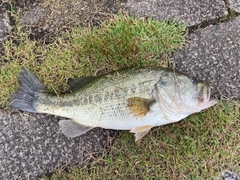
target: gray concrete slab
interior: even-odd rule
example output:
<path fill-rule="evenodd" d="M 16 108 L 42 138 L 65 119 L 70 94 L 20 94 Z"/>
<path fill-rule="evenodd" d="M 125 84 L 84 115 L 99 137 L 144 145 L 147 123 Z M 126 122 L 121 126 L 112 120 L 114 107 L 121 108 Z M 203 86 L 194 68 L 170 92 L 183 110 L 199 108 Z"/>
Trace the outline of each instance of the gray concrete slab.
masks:
<path fill-rule="evenodd" d="M 78 162 L 80 164 L 90 162 L 93 156 L 100 156 L 106 151 L 106 147 L 108 143 L 108 135 L 106 131 L 101 129 L 95 129 L 80 137 L 69 139 L 64 136 L 59 130 L 58 123 L 59 117 L 36 114 L 21 113 L 14 111 L 9 112 L 0 110 L 0 179 L 35 179 L 43 174 L 51 172 L 56 168 L 64 166 L 71 166 Z M 218 97 L 239 98 L 239 78 L 240 42 L 239 25 L 240 17 L 238 17 L 232 22 L 228 22 L 198 30 L 188 37 L 189 41 L 183 49 L 173 55 L 173 59 L 176 63 L 179 70 L 198 77 L 198 78 L 210 81 L 213 86 L 213 95 Z M 186 23 L 190 26 L 199 24 L 204 21 L 214 19 L 228 14 L 223 0 L 201 0 L 197 1 L 185 0 L 173 0 L 165 1 L 150 0 L 138 1 L 128 0 L 128 2 L 123 3 L 131 13 L 137 16 L 146 16 L 161 20 L 166 18 L 179 20 Z M 42 17 L 49 18 L 44 14 L 43 9 L 34 7 L 23 13 L 23 21 L 29 25 L 35 25 Z M 66 7 L 65 3 L 69 5 L 68 1 L 64 0 L 62 8 L 68 8 L 68 11 L 63 11 L 61 16 L 52 16 L 54 22 L 61 29 L 65 21 L 68 22 L 71 17 L 65 12 L 72 12 L 72 6 L 77 12 L 74 17 L 79 18 L 79 7 L 70 3 L 71 6 Z M 8 31 L 1 31 L 1 24 L 6 25 L 6 15 L 3 14 L 0 18 L 0 34 Z M 84 1 L 87 9 L 93 5 L 90 2 Z M 109 7 L 105 4 L 111 1 L 106 1 L 101 7 Z M 89 10 L 84 14 L 87 14 L 96 11 Z M 80 1 L 76 1 L 78 5 L 82 5 Z M 99 22 L 98 17 L 96 22 Z"/>
<path fill-rule="evenodd" d="M 141 0 L 143 1 L 128 0 L 127 4 L 123 4 L 126 9 L 130 12 L 130 14 L 134 15 L 138 17 L 151 17 L 158 20 L 162 20 L 166 19 L 175 20 L 185 23 L 189 26 L 197 25 L 204 21 L 213 19 L 227 15 L 228 13 L 226 9 L 225 4 L 223 0 L 197 0 L 199 1 L 191 0 L 166 0 L 168 1 L 160 0 Z"/>
<path fill-rule="evenodd" d="M 14 111 L 10 112 L 6 112 L 0 109 L 0 180 L 21 179 L 35 179 L 44 174 L 53 172 L 55 168 L 60 168 L 68 166 L 73 166 L 74 164 L 78 164 L 82 165 L 90 162 L 95 157 L 100 156 L 106 152 L 108 133 L 100 128 L 91 131 L 80 137 L 72 138 L 66 138 L 60 131 L 58 125 L 58 117 L 46 115 L 21 113 Z"/>
<path fill-rule="evenodd" d="M 231 22 L 222 23 L 218 25 L 211 25 L 203 29 L 199 29 L 194 33 L 188 36 L 188 42 L 183 49 L 173 55 L 173 59 L 176 63 L 177 69 L 188 74 L 192 74 L 200 79 L 209 81 L 213 87 L 213 96 L 225 98 L 230 99 L 240 99 L 240 32 L 240 15 Z"/>
<path fill-rule="evenodd" d="M 221 180 L 240 180 L 240 178 L 237 174 L 230 171 L 225 171 L 221 173 Z"/>
<path fill-rule="evenodd" d="M 0 41 L 2 41 L 6 39 L 10 30 L 10 25 L 9 18 L 7 14 L 7 12 L 1 12 L 0 10 Z"/>
<path fill-rule="evenodd" d="M 28 25 L 37 25 L 40 20 L 44 18 L 46 12 L 45 12 L 46 10 L 40 5 L 36 4 L 28 10 L 23 12 L 23 15 L 21 16 L 21 20 L 23 24 Z"/>
<path fill-rule="evenodd" d="M 240 0 L 229 0 L 229 4 L 230 8 L 234 10 L 235 11 L 240 13 Z"/>

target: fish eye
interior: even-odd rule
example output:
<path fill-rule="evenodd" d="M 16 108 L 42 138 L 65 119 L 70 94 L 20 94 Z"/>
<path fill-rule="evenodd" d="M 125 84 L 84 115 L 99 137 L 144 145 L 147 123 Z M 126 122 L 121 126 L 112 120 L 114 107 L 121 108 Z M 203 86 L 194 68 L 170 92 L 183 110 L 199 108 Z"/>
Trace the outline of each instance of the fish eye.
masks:
<path fill-rule="evenodd" d="M 192 77 L 191 79 L 193 84 L 197 84 L 198 82 L 198 81 L 196 77 Z"/>

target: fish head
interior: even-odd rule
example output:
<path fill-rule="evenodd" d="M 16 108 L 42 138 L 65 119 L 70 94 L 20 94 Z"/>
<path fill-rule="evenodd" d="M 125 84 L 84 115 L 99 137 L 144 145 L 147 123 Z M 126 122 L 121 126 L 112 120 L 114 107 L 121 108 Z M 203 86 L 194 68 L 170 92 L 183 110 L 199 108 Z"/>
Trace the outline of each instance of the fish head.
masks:
<path fill-rule="evenodd" d="M 202 110 L 210 107 L 217 103 L 217 99 L 210 100 L 210 86 L 208 82 L 202 81 L 198 81 L 195 77 L 191 77 L 184 74 L 178 73 L 171 73 L 167 72 L 162 74 L 158 82 L 156 83 L 152 93 L 153 97 L 159 105 L 159 108 L 166 118 L 173 120 L 179 120 L 186 117 L 191 114 Z"/>

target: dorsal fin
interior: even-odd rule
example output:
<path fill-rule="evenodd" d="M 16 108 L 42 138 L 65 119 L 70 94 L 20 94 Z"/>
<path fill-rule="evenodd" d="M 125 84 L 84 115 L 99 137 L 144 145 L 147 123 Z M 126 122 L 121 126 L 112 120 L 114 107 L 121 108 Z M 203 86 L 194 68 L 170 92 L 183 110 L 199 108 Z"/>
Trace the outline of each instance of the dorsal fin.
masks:
<path fill-rule="evenodd" d="M 91 76 L 85 76 L 87 77 L 73 78 L 69 78 L 67 83 L 70 87 L 70 90 L 73 91 L 73 92 L 78 90 L 90 82 L 96 78 L 97 77 Z"/>

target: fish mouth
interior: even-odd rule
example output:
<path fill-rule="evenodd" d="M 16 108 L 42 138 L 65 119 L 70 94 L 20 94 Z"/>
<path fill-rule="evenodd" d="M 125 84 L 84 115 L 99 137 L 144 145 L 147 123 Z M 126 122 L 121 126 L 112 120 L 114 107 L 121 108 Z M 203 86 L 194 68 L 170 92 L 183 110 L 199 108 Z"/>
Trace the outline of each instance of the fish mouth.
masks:
<path fill-rule="evenodd" d="M 201 85 L 203 86 L 199 88 L 198 98 L 199 102 L 205 103 L 203 102 L 208 102 L 210 98 L 210 87 L 209 83 L 202 83 Z"/>
<path fill-rule="evenodd" d="M 210 96 L 211 92 L 210 84 L 207 82 L 202 82 L 201 85 L 200 89 L 199 87 L 198 100 L 199 104 L 201 104 L 201 105 L 209 107 L 212 106 L 217 103 L 217 100 L 215 99 L 210 100 Z"/>

